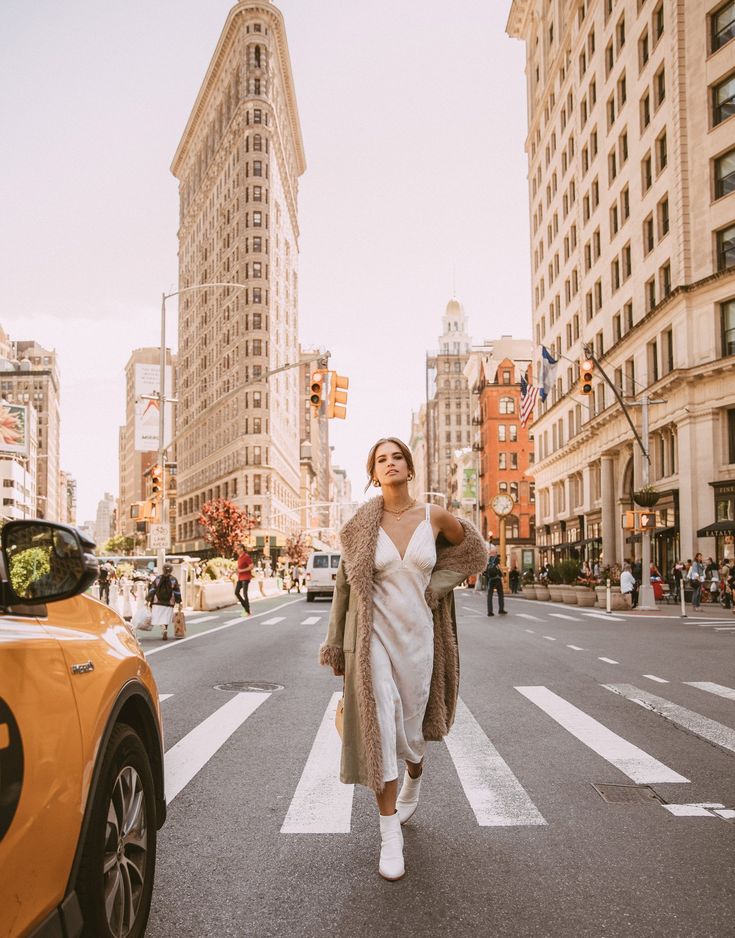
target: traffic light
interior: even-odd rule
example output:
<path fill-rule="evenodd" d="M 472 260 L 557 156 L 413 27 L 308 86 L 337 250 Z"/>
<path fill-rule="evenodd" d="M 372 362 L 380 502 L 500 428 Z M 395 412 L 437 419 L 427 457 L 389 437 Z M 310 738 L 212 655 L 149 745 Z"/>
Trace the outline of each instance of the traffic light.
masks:
<path fill-rule="evenodd" d="M 339 375 L 332 371 L 330 379 L 329 397 L 327 409 L 327 417 L 345 419 L 346 415 L 347 391 L 349 387 L 349 378 Z"/>
<path fill-rule="evenodd" d="M 641 531 L 656 529 L 656 512 L 642 511 L 638 515 L 638 526 Z"/>
<path fill-rule="evenodd" d="M 321 371 L 314 371 L 311 376 L 310 393 L 310 402 L 312 409 L 313 416 L 317 418 L 321 406 L 323 402 L 324 384 L 325 373 Z"/>
<path fill-rule="evenodd" d="M 583 394 L 588 394 L 592 393 L 592 381 L 594 373 L 594 361 L 590 358 L 585 358 L 580 363 L 579 392 Z"/>
<path fill-rule="evenodd" d="M 623 516 L 623 528 L 627 530 L 631 530 L 635 529 L 636 525 L 636 512 L 632 510 L 626 510 Z"/>
<path fill-rule="evenodd" d="M 162 493 L 162 485 L 163 475 L 161 466 L 157 464 L 151 468 L 151 491 L 154 497 Z"/>

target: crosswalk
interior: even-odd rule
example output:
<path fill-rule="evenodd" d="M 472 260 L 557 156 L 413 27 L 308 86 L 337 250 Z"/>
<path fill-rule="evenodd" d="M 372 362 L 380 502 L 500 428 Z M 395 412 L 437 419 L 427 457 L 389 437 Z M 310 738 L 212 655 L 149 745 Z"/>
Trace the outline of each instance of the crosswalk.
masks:
<path fill-rule="evenodd" d="M 453 729 L 444 741 L 461 789 L 480 827 L 539 827 L 548 825 L 542 806 L 535 804 L 522 781 L 512 769 L 513 751 L 508 745 L 497 747 L 460 697 Z M 351 832 L 354 786 L 339 782 L 341 743 L 333 723 L 340 692 L 330 694 L 321 717 L 313 727 L 313 742 L 279 830 L 284 835 L 347 834 Z M 685 785 L 696 782 L 624 737 L 584 710 L 568 688 L 563 694 L 543 685 L 518 685 L 512 689 L 530 705 L 544 723 L 542 731 L 547 736 L 553 723 L 575 741 L 637 785 L 668 784 Z M 271 692 L 238 692 L 165 752 L 166 799 L 171 803 L 260 708 L 267 707 Z M 627 683 L 600 683 L 598 703 L 604 711 L 605 690 L 649 711 L 657 727 L 663 719 L 728 753 L 735 753 L 735 729 L 676 702 L 679 686 L 701 692 L 704 707 L 713 697 L 735 703 L 735 689 L 713 681 L 667 682 L 672 701 Z M 687 803 L 685 794 L 673 804 L 663 804 L 671 817 L 717 817 L 732 821 L 735 806 L 716 802 Z M 159 694 L 164 720 L 172 693 Z"/>

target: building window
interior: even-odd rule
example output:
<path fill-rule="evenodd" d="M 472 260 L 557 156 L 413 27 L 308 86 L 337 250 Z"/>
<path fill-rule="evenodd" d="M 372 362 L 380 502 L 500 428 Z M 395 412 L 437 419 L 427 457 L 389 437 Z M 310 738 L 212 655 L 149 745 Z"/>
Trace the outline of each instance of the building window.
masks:
<path fill-rule="evenodd" d="M 654 340 L 648 344 L 648 385 L 655 383 L 659 378 L 658 357 L 657 344 L 656 340 Z"/>
<path fill-rule="evenodd" d="M 655 76 L 654 80 L 655 100 L 656 109 L 662 104 L 665 99 L 666 92 L 665 69 L 662 67 L 659 72 Z"/>
<path fill-rule="evenodd" d="M 668 234 L 670 225 L 669 214 L 669 201 L 667 196 L 658 204 L 658 213 L 659 241 Z"/>
<path fill-rule="evenodd" d="M 262 227 L 262 213 L 258 211 L 253 213 L 253 227 Z"/>
<path fill-rule="evenodd" d="M 735 225 L 730 225 L 729 227 L 717 232 L 717 270 L 721 271 L 729 268 L 735 266 Z"/>
<path fill-rule="evenodd" d="M 730 0 L 712 14 L 710 18 L 711 26 L 711 51 L 714 52 L 730 41 L 735 35 L 735 0 Z"/>
<path fill-rule="evenodd" d="M 645 220 L 643 224 L 643 235 L 644 255 L 649 254 L 653 249 L 655 244 L 654 227 L 653 215 L 649 215 Z"/>
<path fill-rule="evenodd" d="M 651 188 L 653 180 L 652 163 L 652 158 L 650 152 L 644 157 L 641 165 L 642 169 L 642 188 L 644 195 Z"/>
<path fill-rule="evenodd" d="M 645 285 L 646 305 L 647 312 L 656 307 L 656 288 L 655 279 L 651 278 Z"/>
<path fill-rule="evenodd" d="M 511 414 L 515 412 L 515 403 L 513 398 L 505 397 L 500 399 L 499 406 L 499 410 L 500 414 Z"/>
<path fill-rule="evenodd" d="M 665 375 L 674 370 L 673 331 L 673 330 L 670 328 L 663 333 L 662 342 L 662 364 Z"/>
<path fill-rule="evenodd" d="M 712 88 L 712 105 L 713 109 L 712 116 L 713 124 L 716 125 L 735 114 L 735 75 L 732 75 Z"/>
<path fill-rule="evenodd" d="M 672 287 L 671 278 L 671 266 L 670 262 L 668 262 L 660 268 L 660 283 L 662 299 L 667 297 L 671 292 Z"/>
<path fill-rule="evenodd" d="M 641 122 L 641 133 L 649 126 L 651 119 L 650 95 L 647 90 L 641 100 L 640 106 Z"/>
<path fill-rule="evenodd" d="M 507 458 L 506 453 L 500 452 L 498 455 L 498 466 L 499 470 L 505 470 L 507 467 Z"/>
<path fill-rule="evenodd" d="M 644 68 L 648 61 L 650 56 L 650 48 L 648 31 L 646 28 L 639 39 L 639 67 L 641 71 Z"/>
<path fill-rule="evenodd" d="M 664 15 L 663 0 L 661 1 L 654 12 L 653 17 L 653 33 L 655 44 L 660 39 L 664 31 Z"/>
<path fill-rule="evenodd" d="M 502 424 L 498 424 L 498 441 L 502 442 L 506 442 L 506 426 Z"/>
<path fill-rule="evenodd" d="M 509 370 L 504 370 L 502 377 L 504 385 L 510 385 L 511 381 L 511 374 Z"/>
<path fill-rule="evenodd" d="M 517 441 L 517 425 L 511 424 L 509 427 L 509 439 L 512 443 Z"/>
<path fill-rule="evenodd" d="M 721 304 L 722 355 L 725 356 L 735 355 L 735 300 L 731 300 Z"/>
<path fill-rule="evenodd" d="M 666 167 L 668 158 L 667 153 L 667 135 L 665 131 L 657 138 L 657 172 L 659 173 Z"/>
<path fill-rule="evenodd" d="M 514 452 L 510 452 L 510 468 L 514 470 L 518 469 L 518 454 Z"/>
<path fill-rule="evenodd" d="M 735 463 L 735 409 L 729 409 L 727 413 L 728 445 L 728 461 L 730 464 Z"/>
<path fill-rule="evenodd" d="M 735 148 L 719 157 L 714 162 L 715 190 L 715 197 L 720 198 L 735 190 Z"/>

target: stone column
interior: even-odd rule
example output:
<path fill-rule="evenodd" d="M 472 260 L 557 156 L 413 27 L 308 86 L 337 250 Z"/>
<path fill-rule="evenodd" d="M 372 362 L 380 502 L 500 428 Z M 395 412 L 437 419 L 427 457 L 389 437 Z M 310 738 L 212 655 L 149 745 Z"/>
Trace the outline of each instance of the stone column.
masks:
<path fill-rule="evenodd" d="M 622 559 L 617 556 L 617 529 L 614 469 L 615 461 L 615 454 L 602 454 L 601 459 L 601 518 L 603 559 L 604 565 L 611 565 Z"/>

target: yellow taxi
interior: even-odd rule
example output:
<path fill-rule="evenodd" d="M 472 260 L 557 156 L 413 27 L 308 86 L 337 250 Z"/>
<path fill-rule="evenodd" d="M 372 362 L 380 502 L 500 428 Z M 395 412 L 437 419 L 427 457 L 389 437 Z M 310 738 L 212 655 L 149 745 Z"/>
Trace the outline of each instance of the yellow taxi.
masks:
<path fill-rule="evenodd" d="M 149 665 L 125 621 L 100 602 L 83 594 L 97 576 L 97 561 L 89 551 L 95 546 L 69 526 L 31 520 L 6 522 L 0 539 L 0 938 L 138 938 L 145 933 L 154 881 L 157 833 L 166 817 L 162 734 L 158 692 Z"/>

